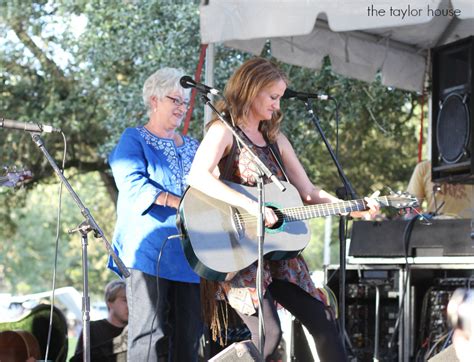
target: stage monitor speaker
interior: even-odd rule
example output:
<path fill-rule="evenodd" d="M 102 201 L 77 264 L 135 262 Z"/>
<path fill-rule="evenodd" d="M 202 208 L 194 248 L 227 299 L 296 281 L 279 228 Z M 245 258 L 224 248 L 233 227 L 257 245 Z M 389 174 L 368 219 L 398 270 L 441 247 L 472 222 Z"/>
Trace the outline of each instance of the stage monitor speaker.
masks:
<path fill-rule="evenodd" d="M 473 122 L 474 100 L 472 93 L 474 82 L 474 35 L 461 40 L 432 49 L 432 79 L 433 83 L 432 98 L 432 180 L 439 183 L 453 183 L 474 184 L 474 126 Z"/>
<path fill-rule="evenodd" d="M 365 221 L 354 221 L 352 227 L 349 255 L 355 257 L 404 257 L 406 250 L 407 256 L 417 257 L 474 256 L 474 246 L 471 237 L 471 219 L 431 219 L 429 226 L 418 219 L 413 226 L 408 245 L 404 245 L 404 235 L 409 220 Z"/>
<path fill-rule="evenodd" d="M 243 341 L 234 343 L 219 353 L 209 360 L 209 362 L 253 362 L 255 361 L 260 362 L 264 362 L 260 355 L 258 350 L 256 346 L 250 341 Z"/>

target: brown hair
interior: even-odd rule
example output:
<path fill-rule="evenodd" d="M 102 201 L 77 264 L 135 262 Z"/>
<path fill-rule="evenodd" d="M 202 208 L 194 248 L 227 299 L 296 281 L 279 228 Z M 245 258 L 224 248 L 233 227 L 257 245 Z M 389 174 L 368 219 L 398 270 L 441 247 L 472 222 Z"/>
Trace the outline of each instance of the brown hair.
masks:
<path fill-rule="evenodd" d="M 118 279 L 119 280 L 114 280 L 108 283 L 105 288 L 105 291 L 104 295 L 106 303 L 115 301 L 120 290 L 124 289 L 125 291 L 126 287 L 125 281 Z"/>
<path fill-rule="evenodd" d="M 269 86 L 274 82 L 281 80 L 288 84 L 287 75 L 272 62 L 264 58 L 256 57 L 243 63 L 233 74 L 230 78 L 224 90 L 224 95 L 227 100 L 228 104 L 226 104 L 222 101 L 217 104 L 219 111 L 227 114 L 231 114 L 235 122 L 239 126 L 245 124 L 245 119 L 255 98 L 261 90 Z M 260 122 L 260 131 L 266 135 L 271 142 L 275 142 L 279 131 L 280 123 L 283 117 L 281 111 L 276 111 L 269 122 Z"/>

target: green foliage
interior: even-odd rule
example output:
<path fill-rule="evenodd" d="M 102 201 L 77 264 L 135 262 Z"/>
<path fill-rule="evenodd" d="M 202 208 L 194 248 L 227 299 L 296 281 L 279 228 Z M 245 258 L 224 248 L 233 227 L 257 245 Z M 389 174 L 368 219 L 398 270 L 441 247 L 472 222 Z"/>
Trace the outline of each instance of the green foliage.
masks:
<path fill-rule="evenodd" d="M 387 186 L 395 190 L 404 187 L 414 166 L 417 142 L 415 135 L 416 120 L 412 116 L 412 112 L 417 104 L 416 94 L 388 88 L 381 85 L 379 81 L 370 84 L 336 75 L 332 71 L 328 59 L 319 73 L 309 70 L 282 65 L 292 81 L 291 87 L 304 90 L 329 94 L 338 101 L 340 120 L 336 124 L 336 102 L 314 101 L 314 110 L 320 121 L 320 125 L 334 150 L 348 178 L 359 195 L 367 195 L 382 187 Z M 282 127 L 289 137 L 307 171 L 315 182 L 330 191 L 335 193 L 335 187 L 342 186 L 335 167 L 323 142 L 307 113 L 302 102 L 293 101 L 282 105 L 287 114 Z M 337 128 L 339 128 L 339 147 L 337 147 Z"/>
<path fill-rule="evenodd" d="M 51 288 L 54 264 L 59 185 L 55 184 L 40 184 L 36 186 L 34 192 L 21 192 L 24 202 L 23 207 L 17 208 L 10 214 L 14 223 L 22 226 L 17 228 L 16 233 L 10 236 L 2 235 L 2 242 L 0 246 L 0 265 L 4 266 L 1 271 L 0 278 L 3 282 L 2 290 L 14 293 L 25 293 L 40 292 Z M 82 289 L 82 275 L 81 262 L 82 248 L 81 235 L 77 232 L 68 235 L 68 230 L 73 229 L 84 220 L 78 207 L 70 196 L 65 188 L 63 188 L 63 198 L 62 215 L 58 248 L 57 286 L 75 286 L 78 290 Z M 103 230 L 106 236 L 112 236 L 115 215 L 115 208 L 109 197 L 97 172 L 85 174 L 77 174 L 73 169 L 65 175 L 81 199 Z M 91 293 L 102 297 L 104 285 L 115 276 L 105 267 L 108 255 L 102 240 L 94 238 L 93 233 L 89 233 L 88 254 L 89 258 L 89 280 Z"/>
<path fill-rule="evenodd" d="M 143 81 L 157 69 L 164 66 L 180 67 L 192 76 L 196 68 L 200 50 L 198 1 L 142 1 L 66 0 L 23 2 L 7 0 L 0 3 L 0 32 L 7 35 L 0 40 L 0 107 L 3 117 L 54 125 L 61 128 L 67 136 L 68 146 L 66 169 L 72 183 L 110 239 L 114 225 L 115 188 L 109 172 L 106 157 L 125 128 L 145 123 L 146 117 L 141 95 Z M 417 120 L 413 116 L 418 108 L 417 95 L 383 87 L 378 81 L 370 84 L 348 79 L 333 73 L 328 58 L 320 71 L 280 64 L 290 77 L 292 89 L 327 92 L 338 100 L 340 119 L 338 157 L 347 175 L 361 197 L 380 187 L 404 188 L 416 159 Z M 29 292 L 49 289 L 53 263 L 57 189 L 57 179 L 46 159 L 26 132 L 0 131 L 0 166 L 11 165 L 25 166 L 34 172 L 34 180 L 23 189 L 0 189 L 0 240 L 0 291 Z M 304 166 L 313 181 L 332 193 L 340 183 L 336 170 L 302 103 L 295 101 L 281 101 L 286 117 L 282 127 L 297 151 Z M 81 215 L 66 192 L 59 248 L 58 285 L 74 285 L 81 290 L 81 265 L 79 236 L 65 233 L 81 221 Z M 106 281 L 112 277 L 105 266 L 107 255 L 101 242 L 91 237 L 89 247 L 91 290 L 100 294 Z M 216 45 L 215 66 L 215 87 L 222 89 L 233 70 L 251 55 Z M 330 142 L 336 148 L 335 102 L 314 102 L 314 109 Z M 321 266 L 322 224 L 321 220 L 314 222 L 314 240 L 305 252 L 313 269 Z M 189 133 L 199 139 L 202 134 L 203 104 L 198 98 Z M 63 147 L 61 136 L 44 135 L 45 146 L 55 159 L 60 159 Z M 271 57 L 271 47 L 266 47 L 262 55 Z M 333 231 L 333 239 L 337 241 L 337 233 Z"/>
<path fill-rule="evenodd" d="M 310 242 L 303 252 L 303 256 L 304 256 L 310 270 L 317 270 L 321 269 L 323 265 L 324 239 L 324 229 L 325 219 L 314 219 L 310 221 L 311 233 L 312 237 Z"/>
<path fill-rule="evenodd" d="M 87 180 L 79 176 L 95 170 L 101 174 L 95 191 L 108 198 L 108 207 L 113 204 L 115 191 L 106 162 L 106 156 L 125 127 L 145 123 L 141 92 L 143 81 L 158 68 L 166 65 L 180 67 L 190 72 L 195 68 L 199 54 L 197 3 L 173 4 L 169 2 L 124 2 L 105 5 L 103 1 L 66 1 L 23 3 L 9 1 L 2 4 L 0 30 L 9 36 L 2 40 L 0 75 L 1 88 L 0 107 L 7 118 L 51 124 L 61 128 L 67 136 L 68 150 L 66 169 L 74 168 L 78 175 L 80 188 Z M 34 172 L 34 181 L 27 186 L 33 196 L 28 202 L 33 209 L 17 209 L 20 193 L 2 192 L 0 197 L 3 207 L 1 213 L 6 216 L 0 230 L 6 245 L 12 245 L 1 256 L 13 255 L 13 258 L 4 258 L 0 263 L 5 268 L 2 289 L 26 292 L 50 287 L 49 271 L 52 265 L 53 214 L 35 213 L 37 209 L 44 211 L 44 201 L 34 197 L 45 192 L 42 187 L 56 180 L 48 163 L 27 134 L 20 132 L 0 132 L 1 153 L 0 165 L 24 165 Z M 68 272 L 60 274 L 62 283 L 73 285 L 80 290 L 80 257 L 69 248 L 60 250 L 61 260 L 60 270 L 67 268 Z M 98 273 L 106 276 L 104 247 L 95 250 L 91 244 L 90 261 L 91 275 Z M 44 138 L 46 147 L 55 159 L 59 159 L 62 151 L 62 138 L 47 134 Z M 50 243 L 47 254 L 35 249 L 36 238 Z M 80 215 L 79 210 L 65 207 L 63 221 Z M 115 216 L 105 220 L 109 228 L 107 235 L 111 238 Z M 44 265 L 41 272 L 27 269 L 33 260 L 36 265 Z M 76 34 L 73 27 L 85 22 L 84 32 Z M 101 292 L 104 283 L 91 283 L 91 288 Z M 36 223 L 28 225 L 28 212 L 33 212 Z M 105 214 L 101 203 L 97 213 Z M 15 232 L 15 225 L 21 225 Z"/>

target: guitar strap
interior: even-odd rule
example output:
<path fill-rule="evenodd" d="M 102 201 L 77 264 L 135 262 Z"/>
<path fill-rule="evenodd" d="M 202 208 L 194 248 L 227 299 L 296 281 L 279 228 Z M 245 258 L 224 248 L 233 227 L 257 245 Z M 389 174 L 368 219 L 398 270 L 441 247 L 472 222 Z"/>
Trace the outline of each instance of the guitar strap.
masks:
<path fill-rule="evenodd" d="M 233 137 L 233 141 L 231 149 L 228 155 L 224 166 L 224 170 L 219 179 L 230 180 L 232 172 L 231 168 L 234 162 L 236 151 L 238 146 L 235 137 Z M 271 143 L 268 138 L 266 134 L 263 134 L 264 139 L 269 147 L 271 152 L 274 157 L 286 180 L 289 181 L 287 175 L 283 166 L 283 161 L 277 143 Z M 248 139 L 244 133 L 242 132 L 244 136 Z"/>
<path fill-rule="evenodd" d="M 222 174 L 221 174 L 219 178 L 225 180 L 230 180 L 232 171 L 231 170 L 232 165 L 233 165 L 237 147 L 237 143 L 235 139 L 235 137 L 233 137 L 233 141 L 231 149 L 228 155 L 227 156 L 226 162 L 224 166 L 224 170 Z"/>
<path fill-rule="evenodd" d="M 269 147 L 283 174 L 287 182 L 289 182 L 287 175 L 283 166 L 283 162 L 279 148 L 277 143 L 271 143 L 268 139 L 266 134 L 262 134 Z"/>

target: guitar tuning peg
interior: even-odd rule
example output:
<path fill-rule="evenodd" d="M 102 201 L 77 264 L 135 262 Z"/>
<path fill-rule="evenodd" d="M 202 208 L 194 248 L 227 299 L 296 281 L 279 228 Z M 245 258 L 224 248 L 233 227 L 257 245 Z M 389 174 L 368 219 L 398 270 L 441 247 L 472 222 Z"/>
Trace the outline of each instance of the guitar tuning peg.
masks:
<path fill-rule="evenodd" d="M 371 198 L 375 198 L 379 197 L 380 193 L 381 193 L 380 190 L 378 190 L 374 192 L 373 191 L 372 195 L 368 196 Z"/>

